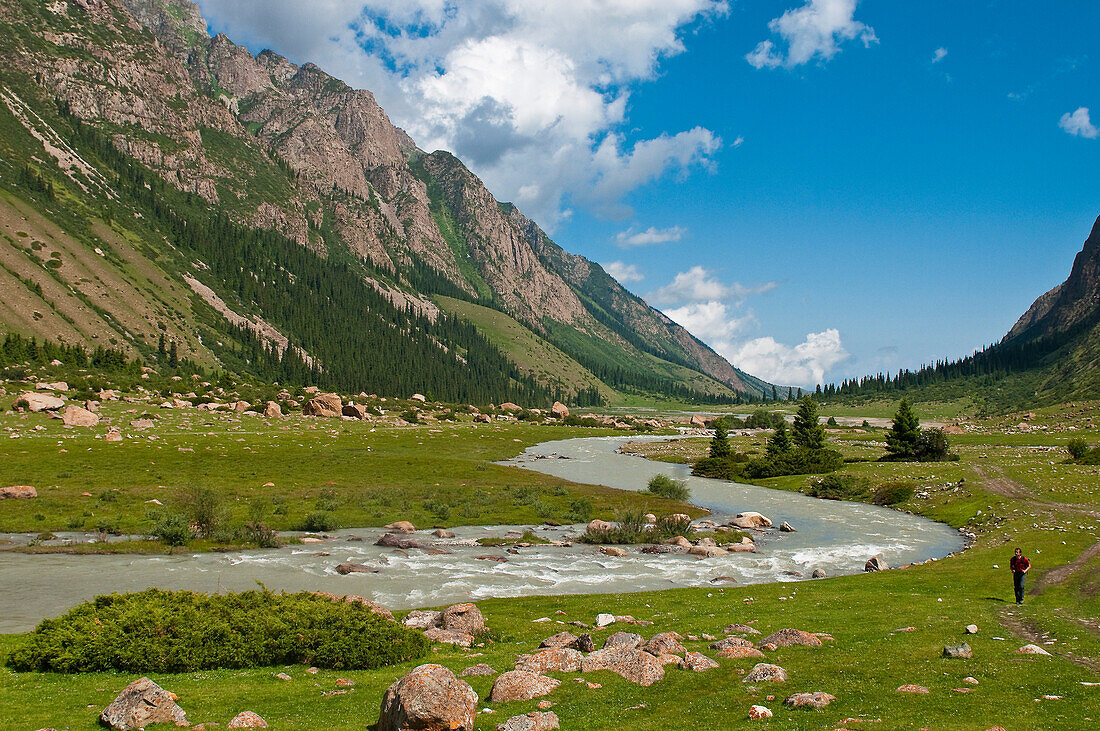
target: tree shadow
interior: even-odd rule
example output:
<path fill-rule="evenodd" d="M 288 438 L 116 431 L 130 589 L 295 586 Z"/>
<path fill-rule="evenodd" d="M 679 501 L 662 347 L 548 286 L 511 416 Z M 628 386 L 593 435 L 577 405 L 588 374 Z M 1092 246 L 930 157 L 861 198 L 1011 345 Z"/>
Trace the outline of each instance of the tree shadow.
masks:
<path fill-rule="evenodd" d="M 985 601 L 990 601 L 1004 603 L 1008 603 L 1008 600 L 1004 599 L 1000 597 L 985 597 Z"/>

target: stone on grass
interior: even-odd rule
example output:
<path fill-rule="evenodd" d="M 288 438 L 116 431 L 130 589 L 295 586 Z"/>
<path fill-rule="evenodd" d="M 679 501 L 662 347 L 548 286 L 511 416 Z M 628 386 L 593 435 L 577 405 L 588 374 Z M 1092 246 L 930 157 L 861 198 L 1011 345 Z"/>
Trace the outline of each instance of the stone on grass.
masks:
<path fill-rule="evenodd" d="M 679 664 L 682 669 L 689 670 L 696 672 L 701 672 L 719 667 L 718 663 L 702 654 L 697 652 L 687 652 Z"/>
<path fill-rule="evenodd" d="M 449 630 L 433 627 L 424 631 L 423 635 L 431 641 L 446 644 L 450 644 L 463 647 L 469 647 L 473 644 L 474 638 L 470 633 L 453 630 Z"/>
<path fill-rule="evenodd" d="M 966 634 L 978 634 L 978 628 L 976 624 L 971 624 L 966 626 L 965 631 Z"/>
<path fill-rule="evenodd" d="M 761 658 L 765 657 L 764 653 L 760 650 L 754 647 L 732 646 L 718 651 L 717 656 L 726 659 L 755 658 Z"/>
<path fill-rule="evenodd" d="M 722 634 L 730 635 L 731 634 L 761 634 L 760 631 L 747 624 L 736 623 L 732 623 L 725 626 L 722 630 Z"/>
<path fill-rule="evenodd" d="M 560 681 L 536 673 L 519 670 L 513 670 L 500 675 L 493 684 L 490 696 L 490 700 L 495 703 L 528 700 L 547 695 L 560 685 Z"/>
<path fill-rule="evenodd" d="M 277 418 L 282 416 L 281 408 L 279 404 L 273 401 L 266 401 L 265 408 L 263 413 L 266 418 Z"/>
<path fill-rule="evenodd" d="M 710 649 L 718 650 L 722 650 L 735 647 L 741 647 L 750 648 L 754 647 L 753 641 L 738 637 L 728 637 L 709 644 Z"/>
<path fill-rule="evenodd" d="M 302 414 L 308 416 L 314 416 L 334 418 L 339 418 L 342 414 L 342 401 L 338 394 L 326 393 L 320 394 L 309 400 L 302 407 Z"/>
<path fill-rule="evenodd" d="M 100 417 L 96 414 L 86 409 L 73 405 L 67 406 L 62 414 L 63 423 L 68 426 L 81 427 L 94 427 L 98 425 L 100 421 Z"/>
<path fill-rule="evenodd" d="M 476 605 L 471 603 L 462 603 L 449 606 L 444 611 L 442 617 L 442 627 L 447 630 L 467 633 L 472 635 L 482 633 L 485 629 L 485 624 L 482 614 Z"/>
<path fill-rule="evenodd" d="M 182 725 L 186 724 L 186 712 L 176 704 L 177 696 L 161 687 L 145 676 L 129 684 L 100 714 L 100 722 L 108 727 L 121 731 L 129 731 L 155 724 L 165 724 Z"/>
<path fill-rule="evenodd" d="M 929 694 L 930 690 L 926 687 L 914 684 L 906 684 L 897 688 L 896 692 L 904 693 L 923 694 Z"/>
<path fill-rule="evenodd" d="M 600 670 L 609 670 L 632 682 L 644 686 L 650 686 L 664 677 L 664 666 L 652 655 L 641 650 L 620 646 L 611 646 L 592 653 L 585 657 L 582 663 L 582 672 L 590 672 Z"/>
<path fill-rule="evenodd" d="M 810 707 L 819 709 L 827 706 L 836 698 L 833 695 L 819 691 L 810 693 L 806 692 L 793 694 L 789 696 L 784 700 L 784 704 L 794 708 L 805 707 Z"/>
<path fill-rule="evenodd" d="M 769 644 L 773 645 L 777 648 L 798 645 L 817 647 L 822 645 L 820 638 L 809 632 L 799 630 L 790 628 L 786 628 L 777 631 L 760 640 L 758 646 Z"/>
<path fill-rule="evenodd" d="M 243 711 L 232 719 L 225 727 L 229 729 L 246 728 L 268 728 L 268 724 L 257 714 L 251 711 Z"/>
<path fill-rule="evenodd" d="M 497 726 L 497 731 L 549 731 L 560 728 L 559 720 L 556 714 L 552 712 L 542 712 L 537 711 L 516 716 Z"/>
<path fill-rule="evenodd" d="M 13 408 L 17 409 L 21 408 L 31 412 L 54 411 L 61 409 L 66 404 L 65 399 L 50 395 L 32 392 L 25 392 L 18 397 L 13 404 Z"/>
<path fill-rule="evenodd" d="M 32 499 L 37 497 L 37 492 L 35 488 L 31 486 L 21 485 L 0 487 L 0 499 Z"/>
<path fill-rule="evenodd" d="M 1044 655 L 1048 656 L 1051 654 L 1043 648 L 1034 644 L 1028 644 L 1016 650 L 1017 654 L 1025 654 Z"/>
<path fill-rule="evenodd" d="M 786 671 L 781 667 L 777 665 L 766 663 L 757 663 L 749 672 L 742 681 L 746 683 L 755 682 L 785 682 L 788 678 Z"/>
<path fill-rule="evenodd" d="M 969 659 L 973 657 L 972 649 L 967 642 L 956 646 L 947 645 L 943 648 L 942 657 L 956 659 Z"/>
<path fill-rule="evenodd" d="M 547 638 L 542 641 L 539 646 L 541 648 L 550 648 L 571 647 L 578 637 L 570 632 L 565 631 Z"/>
<path fill-rule="evenodd" d="M 749 710 L 748 716 L 750 720 L 760 720 L 774 717 L 773 716 L 772 711 L 766 707 L 758 705 L 752 705 Z"/>
<path fill-rule="evenodd" d="M 826 578 L 827 574 L 824 569 L 819 568 L 815 568 L 811 574 L 811 578 L 815 579 L 822 578 Z"/>
<path fill-rule="evenodd" d="M 566 647 L 548 648 L 532 654 L 519 655 L 515 663 L 515 669 L 536 673 L 552 672 L 576 672 L 580 670 L 584 656 L 580 651 Z"/>
<path fill-rule="evenodd" d="M 869 559 L 865 564 L 864 571 L 867 572 L 880 571 L 889 569 L 889 565 L 881 555 L 876 555 Z"/>
<path fill-rule="evenodd" d="M 603 648 L 616 647 L 622 647 L 632 649 L 639 648 L 643 642 L 643 638 L 637 634 L 620 631 L 612 634 L 606 638 Z"/>
<path fill-rule="evenodd" d="M 383 697 L 377 731 L 410 731 L 414 730 L 433 731 L 473 731 L 478 697 L 470 685 L 459 679 L 448 669 L 436 664 L 425 664 L 416 668 L 390 686 Z"/>
<path fill-rule="evenodd" d="M 596 616 L 595 626 L 599 628 L 607 626 L 614 623 L 615 619 L 614 615 L 605 613 L 601 613 Z"/>
<path fill-rule="evenodd" d="M 458 674 L 461 677 L 476 676 L 485 676 L 497 674 L 497 672 L 490 666 L 484 663 L 480 663 L 466 668 Z"/>
<path fill-rule="evenodd" d="M 385 526 L 386 529 L 391 531 L 403 533 L 410 533 L 415 532 L 416 528 L 410 521 L 398 521 L 393 523 L 392 523 Z"/>
<path fill-rule="evenodd" d="M 686 648 L 680 643 L 681 636 L 673 632 L 656 634 L 640 648 L 655 656 L 666 655 L 682 655 L 686 652 Z"/>
<path fill-rule="evenodd" d="M 966 676 L 968 677 L 963 678 L 963 682 L 969 684 L 974 685 L 978 685 L 979 681 L 975 678 L 971 676 Z"/>
<path fill-rule="evenodd" d="M 423 610 L 414 610 L 407 615 L 402 621 L 402 625 L 415 629 L 427 629 L 441 626 L 443 613 L 439 611 Z"/>

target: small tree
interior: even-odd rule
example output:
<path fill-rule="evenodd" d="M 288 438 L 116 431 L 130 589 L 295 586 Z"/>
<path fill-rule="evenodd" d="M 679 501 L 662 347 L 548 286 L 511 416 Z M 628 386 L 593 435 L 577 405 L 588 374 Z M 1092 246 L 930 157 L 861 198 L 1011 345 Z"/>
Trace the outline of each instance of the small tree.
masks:
<path fill-rule="evenodd" d="M 732 449 L 728 439 L 728 434 L 724 419 L 717 419 L 714 423 L 715 434 L 711 441 L 710 446 L 709 457 L 716 459 L 723 459 L 732 456 Z"/>
<path fill-rule="evenodd" d="M 785 423 L 781 423 L 776 429 L 774 434 L 767 444 L 767 455 L 770 457 L 775 457 L 789 452 L 791 448 L 791 443 Z"/>
<path fill-rule="evenodd" d="M 915 456 L 917 444 L 920 434 L 919 421 L 906 399 L 902 399 L 894 418 L 891 428 L 886 435 L 886 449 L 889 455 L 896 459 L 907 459 Z"/>
<path fill-rule="evenodd" d="M 1082 459 L 1089 451 L 1089 444 L 1082 438 L 1076 437 L 1069 440 L 1066 447 L 1072 459 L 1076 461 Z"/>
<path fill-rule="evenodd" d="M 812 450 L 825 449 L 825 438 L 824 427 L 818 423 L 817 405 L 813 398 L 807 395 L 801 400 L 799 408 L 795 418 L 792 431 L 794 444 L 799 447 Z"/>

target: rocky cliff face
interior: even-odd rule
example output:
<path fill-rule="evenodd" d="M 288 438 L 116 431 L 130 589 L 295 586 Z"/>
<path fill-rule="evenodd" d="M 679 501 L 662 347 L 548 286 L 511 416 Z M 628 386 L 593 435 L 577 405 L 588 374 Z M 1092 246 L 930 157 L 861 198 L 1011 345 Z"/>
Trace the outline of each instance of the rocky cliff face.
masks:
<path fill-rule="evenodd" d="M 1100 319 L 1100 217 L 1098 217 L 1082 249 L 1075 258 L 1071 272 L 1066 281 L 1039 297 L 1008 333 L 1003 342 L 1031 339 L 1057 333 L 1063 333 L 1077 327 L 1095 325 Z"/>
<path fill-rule="evenodd" d="M 197 6 L 187 0 L 61 0 L 30 8 L 17 0 L 0 0 L 0 22 L 18 32 L 7 44 L 7 66 L 33 80 L 43 96 L 59 101 L 76 116 L 110 133 L 115 146 L 181 190 L 194 193 L 242 223 L 278 231 L 325 256 L 347 252 L 377 273 L 371 283 L 396 297 L 421 294 L 412 290 L 413 273 L 427 269 L 470 299 L 503 310 L 533 330 L 553 339 L 562 326 L 620 349 L 623 357 L 612 359 L 642 369 L 652 366 L 651 356 L 705 375 L 733 390 L 761 392 L 765 384 L 740 372 L 680 327 L 624 289 L 593 262 L 563 251 L 514 207 L 500 203 L 461 162 L 446 152 L 425 153 L 391 121 L 369 91 L 355 90 L 310 63 L 299 66 L 268 50 L 255 55 L 221 34 L 211 38 Z"/>

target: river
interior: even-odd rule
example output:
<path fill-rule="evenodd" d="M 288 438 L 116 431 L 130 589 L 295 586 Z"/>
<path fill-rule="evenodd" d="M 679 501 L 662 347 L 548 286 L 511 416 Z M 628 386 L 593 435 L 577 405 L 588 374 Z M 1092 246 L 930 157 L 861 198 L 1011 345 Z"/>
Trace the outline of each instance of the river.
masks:
<path fill-rule="evenodd" d="M 690 476 L 689 468 L 616 453 L 621 444 L 647 437 L 575 438 L 540 444 L 503 463 L 575 481 L 630 490 L 643 489 L 651 476 L 661 473 L 687 481 L 693 503 L 712 511 L 708 518 L 723 521 L 746 509 L 761 512 L 777 525 L 785 520 L 796 528 L 796 533 L 765 532 L 757 537 L 758 552 L 706 559 L 683 555 L 646 555 L 633 550 L 624 558 L 603 556 L 594 545 L 533 546 L 513 552 L 468 544 L 474 539 L 530 529 L 543 538 L 562 541 L 576 537 L 584 526 L 496 526 L 455 528 L 456 539 L 436 539 L 420 530 L 412 538 L 450 552 L 438 555 L 418 550 L 403 551 L 372 545 L 385 530 L 376 528 L 337 531 L 322 543 L 243 552 L 172 555 L 33 555 L 0 550 L 0 633 L 22 632 L 94 595 L 152 587 L 210 592 L 253 589 L 260 583 L 273 590 L 314 590 L 361 595 L 398 610 L 492 597 L 638 591 L 697 586 L 716 586 L 711 580 L 729 576 L 739 584 L 800 580 L 819 567 L 831 575 L 859 573 L 868 557 L 879 553 L 893 566 L 946 556 L 964 547 L 964 537 L 946 525 L 890 509 L 856 503 L 820 500 L 799 494 Z M 375 567 L 378 573 L 338 575 L 334 568 L 344 561 Z M 477 557 L 488 555 L 506 558 L 506 563 Z M 26 543 L 25 534 L 5 537 Z"/>

